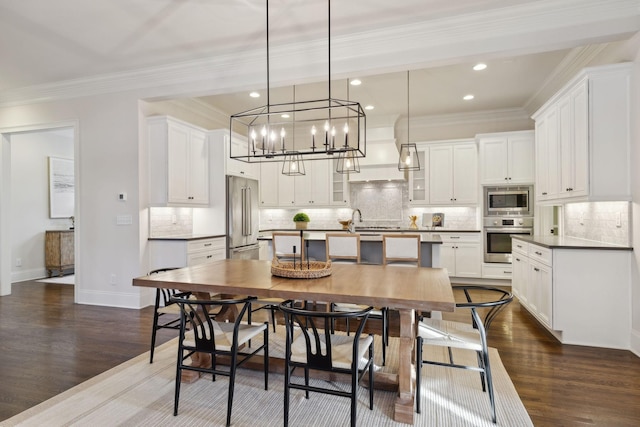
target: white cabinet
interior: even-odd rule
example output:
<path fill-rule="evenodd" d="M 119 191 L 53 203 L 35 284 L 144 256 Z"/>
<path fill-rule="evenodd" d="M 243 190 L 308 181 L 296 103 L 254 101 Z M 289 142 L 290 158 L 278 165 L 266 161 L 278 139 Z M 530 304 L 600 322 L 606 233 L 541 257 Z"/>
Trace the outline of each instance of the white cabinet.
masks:
<path fill-rule="evenodd" d="M 474 205 L 478 204 L 477 149 L 475 142 L 467 143 L 437 145 L 429 147 L 429 187 L 430 205 Z"/>
<path fill-rule="evenodd" d="M 447 268 L 450 277 L 481 277 L 482 255 L 482 251 L 480 239 L 480 233 L 440 233 L 443 242 L 440 249 L 440 253 L 441 267 Z"/>
<path fill-rule="evenodd" d="M 164 116 L 156 116 L 147 118 L 149 144 L 150 164 L 150 206 L 205 206 L 209 204 L 209 145 L 206 132 L 202 129 L 170 117 Z"/>
<path fill-rule="evenodd" d="M 513 274 L 512 289 L 522 305 L 562 343 L 628 349 L 631 330 L 631 309 L 628 302 L 631 285 L 630 271 L 633 252 L 629 249 L 608 246 L 604 243 L 602 248 L 585 246 L 584 241 L 576 239 L 576 245 L 572 246 L 568 237 L 557 238 L 558 246 L 549 247 L 513 238 Z M 553 242 L 554 238 L 542 237 L 547 242 Z"/>
<path fill-rule="evenodd" d="M 515 239 L 512 246 L 513 250 L 513 272 L 512 289 L 514 294 L 523 306 L 537 318 L 542 324 L 551 329 L 553 328 L 553 305 L 552 250 L 541 246 L 520 241 Z"/>
<path fill-rule="evenodd" d="M 255 162 L 251 163 L 231 158 L 230 155 L 237 156 L 246 155 L 248 152 L 248 143 L 247 139 L 235 133 L 231 134 L 231 141 L 229 140 L 230 134 L 228 129 L 218 129 L 208 132 L 212 146 L 220 156 L 224 156 L 225 172 L 226 175 L 239 176 L 258 180 L 260 176 L 260 163 Z"/>
<path fill-rule="evenodd" d="M 512 279 L 513 264 L 505 263 L 483 263 L 482 268 L 482 279 L 497 279 L 508 280 Z"/>
<path fill-rule="evenodd" d="M 226 258 L 226 237 L 216 237 L 192 240 L 168 239 L 154 239 L 149 242 L 149 269 L 152 270 L 160 268 L 177 268 L 188 267 L 204 263 Z"/>
<path fill-rule="evenodd" d="M 411 164 L 417 164 L 417 160 L 421 166 L 420 170 L 414 170 L 409 172 L 409 204 L 419 206 L 428 204 L 430 199 L 429 194 L 428 171 L 429 147 L 420 146 L 417 151 L 417 154 L 418 159 L 413 159 Z M 413 154 L 414 158 L 416 154 Z"/>
<path fill-rule="evenodd" d="M 296 206 L 305 207 L 330 206 L 330 182 L 332 178 L 330 176 L 330 167 L 333 161 L 318 160 L 316 161 L 308 161 L 305 166 L 306 174 L 299 176 L 295 176 L 294 183 L 294 201 Z"/>
<path fill-rule="evenodd" d="M 348 204 L 348 195 L 346 179 L 342 174 L 332 173 L 330 168 L 333 163 L 332 161 L 319 160 L 305 162 L 305 175 L 299 176 L 282 175 L 282 162 L 270 162 L 261 164 L 260 179 L 261 201 L 261 207 L 328 207 L 333 205 L 342 206 Z"/>
<path fill-rule="evenodd" d="M 558 203 L 586 201 L 631 200 L 630 159 L 630 128 L 631 64 L 623 63 L 585 69 L 547 102 L 533 117 L 536 122 L 536 196 L 539 203 Z"/>
<path fill-rule="evenodd" d="M 534 158 L 535 160 L 534 131 L 521 131 L 490 134 L 481 134 L 476 136 L 479 146 L 480 184 L 532 184 L 535 178 Z"/>
<path fill-rule="evenodd" d="M 279 207 L 278 192 L 278 180 L 281 173 L 282 164 L 279 162 L 265 162 L 260 164 L 260 207 Z"/>
<path fill-rule="evenodd" d="M 331 197 L 330 204 L 333 206 L 349 206 L 350 197 L 349 193 L 348 174 L 344 174 L 336 172 L 338 160 L 334 160 L 330 162 L 332 166 L 330 172 L 331 177 L 330 190 Z"/>

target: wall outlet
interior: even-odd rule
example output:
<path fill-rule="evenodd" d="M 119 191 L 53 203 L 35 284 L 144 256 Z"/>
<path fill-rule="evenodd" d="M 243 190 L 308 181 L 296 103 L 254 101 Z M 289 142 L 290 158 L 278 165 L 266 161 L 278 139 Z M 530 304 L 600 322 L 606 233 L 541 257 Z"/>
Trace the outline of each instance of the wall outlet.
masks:
<path fill-rule="evenodd" d="M 20 267 L 22 266 L 22 262 L 21 258 L 16 258 L 16 267 Z"/>
<path fill-rule="evenodd" d="M 116 284 L 116 276 L 115 274 L 111 274 L 110 277 L 110 284 L 115 286 Z"/>

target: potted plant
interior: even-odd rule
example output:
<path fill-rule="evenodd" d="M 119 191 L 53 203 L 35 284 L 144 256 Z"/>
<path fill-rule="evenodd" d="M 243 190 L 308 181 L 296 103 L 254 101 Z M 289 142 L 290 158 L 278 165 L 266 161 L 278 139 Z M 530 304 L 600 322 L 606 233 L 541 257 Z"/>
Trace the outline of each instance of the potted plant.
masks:
<path fill-rule="evenodd" d="M 296 229 L 305 229 L 307 228 L 307 224 L 310 220 L 309 216 L 307 214 L 300 212 L 301 213 L 297 213 L 293 218 L 293 222 L 294 221 L 296 225 Z"/>

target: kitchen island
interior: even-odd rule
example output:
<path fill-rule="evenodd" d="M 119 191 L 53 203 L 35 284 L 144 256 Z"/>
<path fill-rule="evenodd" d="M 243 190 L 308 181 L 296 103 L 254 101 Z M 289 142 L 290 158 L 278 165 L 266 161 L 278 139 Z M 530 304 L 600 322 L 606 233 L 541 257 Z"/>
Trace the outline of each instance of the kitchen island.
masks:
<path fill-rule="evenodd" d="M 513 272 L 512 289 L 522 306 L 527 310 L 562 343 L 624 349 L 630 349 L 631 329 L 631 277 L 632 247 L 561 236 L 517 236 L 513 235 Z"/>
<path fill-rule="evenodd" d="M 440 267 L 440 248 L 442 240 L 437 230 L 432 231 L 405 229 L 382 230 L 376 229 L 371 230 L 359 230 L 361 246 L 361 263 L 366 264 L 382 264 L 382 235 L 395 233 L 410 234 L 421 234 L 421 267 Z M 326 261 L 326 233 L 347 232 L 342 230 L 302 230 L 305 235 L 305 239 L 309 240 L 309 246 L 308 253 L 310 258 L 322 261 Z M 272 255 L 271 242 L 271 232 L 276 230 L 271 230 L 267 231 L 261 231 L 258 240 L 265 241 L 269 243 L 269 251 L 266 259 L 271 259 Z M 298 230 L 277 230 L 293 232 Z"/>

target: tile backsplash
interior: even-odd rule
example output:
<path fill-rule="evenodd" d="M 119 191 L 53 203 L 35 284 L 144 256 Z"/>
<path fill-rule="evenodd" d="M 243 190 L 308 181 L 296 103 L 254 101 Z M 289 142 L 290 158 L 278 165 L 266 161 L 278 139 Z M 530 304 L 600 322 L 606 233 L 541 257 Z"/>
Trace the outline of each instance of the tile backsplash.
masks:
<path fill-rule="evenodd" d="M 191 235 L 193 231 L 193 215 L 192 208 L 156 207 L 149 208 L 149 231 L 150 237 L 165 237 Z"/>
<path fill-rule="evenodd" d="M 596 202 L 592 203 L 574 203 L 565 205 L 563 214 L 564 228 L 564 235 L 567 236 L 621 245 L 630 245 L 630 218 L 631 208 L 629 202 Z"/>
<path fill-rule="evenodd" d="M 409 206 L 408 186 L 406 182 L 381 182 L 350 183 L 350 206 L 361 210 L 363 222 L 356 225 L 366 227 L 374 227 L 379 226 L 408 228 L 410 223 L 409 215 L 417 215 L 419 228 L 424 228 L 422 222 L 422 214 L 439 212 L 445 214 L 444 229 L 480 229 L 480 221 L 477 208 L 465 207 L 429 207 L 421 208 Z M 346 220 L 351 218 L 352 208 L 340 208 L 312 209 L 299 208 L 297 209 L 262 209 L 260 217 L 260 229 L 269 229 L 294 228 L 292 219 L 296 212 L 306 212 L 312 218 L 308 227 L 318 229 L 341 229 L 338 220 Z"/>

